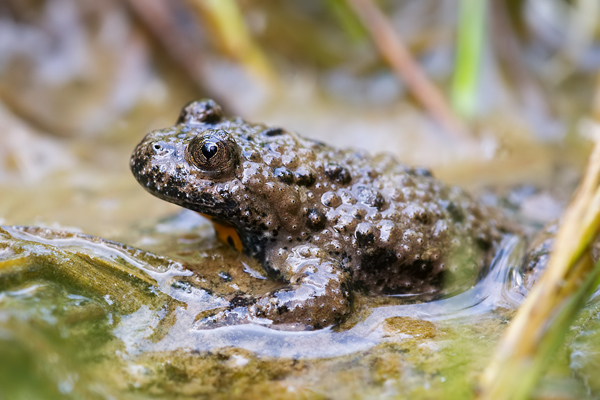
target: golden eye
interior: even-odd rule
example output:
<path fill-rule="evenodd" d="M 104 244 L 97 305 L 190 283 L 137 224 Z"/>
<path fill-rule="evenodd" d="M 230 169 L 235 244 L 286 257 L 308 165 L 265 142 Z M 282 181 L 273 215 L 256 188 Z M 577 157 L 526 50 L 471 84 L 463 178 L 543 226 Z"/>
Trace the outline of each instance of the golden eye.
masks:
<path fill-rule="evenodd" d="M 192 140 L 189 144 L 187 150 L 188 158 L 191 163 L 204 172 L 210 174 L 219 174 L 231 171 L 235 167 L 237 160 L 236 144 L 231 140 L 225 131 L 221 130 L 207 130 Z"/>

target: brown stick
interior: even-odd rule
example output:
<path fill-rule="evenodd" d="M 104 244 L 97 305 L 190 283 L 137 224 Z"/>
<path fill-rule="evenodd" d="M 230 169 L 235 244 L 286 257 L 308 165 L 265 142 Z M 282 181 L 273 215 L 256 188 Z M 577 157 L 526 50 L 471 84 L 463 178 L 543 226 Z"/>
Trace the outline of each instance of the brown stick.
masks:
<path fill-rule="evenodd" d="M 379 51 L 383 57 L 406 84 L 411 92 L 432 115 L 445 130 L 456 138 L 464 139 L 469 136 L 466 128 L 462 122 L 454 113 L 442 94 L 428 78 L 410 54 L 406 46 L 398 36 L 385 16 L 372 0 L 348 0 L 349 4 L 370 33 Z"/>
<path fill-rule="evenodd" d="M 144 25 L 157 40 L 176 63 L 180 65 L 183 69 L 201 89 L 205 89 L 203 83 L 205 65 L 198 55 L 200 51 L 192 42 L 181 29 L 173 18 L 171 11 L 166 3 L 162 0 L 128 0 L 128 3 L 133 13 L 142 21 Z"/>

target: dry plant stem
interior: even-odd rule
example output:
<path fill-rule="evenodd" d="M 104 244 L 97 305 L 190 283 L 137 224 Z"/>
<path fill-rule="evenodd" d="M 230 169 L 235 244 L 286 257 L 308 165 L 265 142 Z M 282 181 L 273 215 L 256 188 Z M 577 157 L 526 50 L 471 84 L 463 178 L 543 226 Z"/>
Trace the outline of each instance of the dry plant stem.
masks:
<path fill-rule="evenodd" d="M 548 359 L 553 351 L 563 339 L 566 329 L 595 287 L 600 269 L 594 266 L 589 255 L 590 247 L 598 234 L 600 225 L 600 141 L 598 141 L 590 158 L 588 168 L 580 186 L 565 214 L 555 240 L 555 244 L 547 269 L 529 295 L 506 331 L 490 363 L 482 376 L 479 398 L 486 399 L 519 399 L 528 397 L 542 371 L 545 364 L 539 360 Z"/>
<path fill-rule="evenodd" d="M 596 84 L 595 93 L 593 98 L 592 109 L 592 117 L 596 125 L 600 125 L 600 73 L 597 73 L 596 77 L 596 81 L 595 86 Z"/>
<path fill-rule="evenodd" d="M 163 0 L 128 0 L 129 7 L 143 23 L 146 28 L 150 31 L 175 62 L 180 65 L 193 81 L 202 89 L 204 89 L 203 81 L 205 68 L 203 62 L 199 56 L 201 50 L 196 47 L 181 29 L 173 17 L 170 9 L 167 3 Z"/>
<path fill-rule="evenodd" d="M 539 79 L 525 64 L 523 55 L 516 34 L 516 29 L 511 22 L 507 9 L 508 4 L 504 2 L 490 1 L 492 31 L 491 40 L 500 65 L 506 72 L 506 79 L 514 88 L 513 93 L 518 97 L 517 101 L 525 107 L 527 114 L 545 121 L 551 121 L 556 118 L 556 113 L 548 99 L 552 97 L 539 83 Z M 543 135 L 543 131 L 537 133 Z"/>
<path fill-rule="evenodd" d="M 420 67 L 415 61 L 402 41 L 398 36 L 385 16 L 372 0 L 347 0 L 357 15 L 370 33 L 379 51 L 385 59 L 399 76 L 406 84 L 412 93 L 434 117 L 447 132 L 457 138 L 463 139 L 469 136 L 467 131 L 461 120 L 456 116 L 442 94 L 426 76 Z"/>

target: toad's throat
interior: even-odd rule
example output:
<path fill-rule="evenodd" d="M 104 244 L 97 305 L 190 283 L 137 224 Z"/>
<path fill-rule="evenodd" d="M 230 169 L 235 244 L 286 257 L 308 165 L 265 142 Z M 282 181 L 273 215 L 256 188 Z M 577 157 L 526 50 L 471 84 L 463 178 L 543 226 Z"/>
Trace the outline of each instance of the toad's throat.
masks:
<path fill-rule="evenodd" d="M 219 219 L 203 213 L 198 213 L 206 218 L 210 220 L 213 225 L 218 238 L 221 241 L 228 244 L 233 247 L 239 252 L 243 252 L 243 247 L 241 239 L 239 235 L 235 229 L 232 225 Z"/>

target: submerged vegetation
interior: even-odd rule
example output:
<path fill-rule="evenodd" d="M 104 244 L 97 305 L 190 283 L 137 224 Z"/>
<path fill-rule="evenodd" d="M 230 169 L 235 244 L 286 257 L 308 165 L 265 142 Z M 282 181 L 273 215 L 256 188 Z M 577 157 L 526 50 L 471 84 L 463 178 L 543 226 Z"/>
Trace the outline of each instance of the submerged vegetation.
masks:
<path fill-rule="evenodd" d="M 414 1 L 337 0 L 300 2 L 245 0 L 129 0 L 125 1 L 61 0 L 33 1 L 7 0 L 0 5 L 0 223 L 0 325 L 0 399 L 51 398 L 362 398 L 366 397 L 429 398 L 597 398 L 600 390 L 595 376 L 600 344 L 597 287 L 600 273 L 595 242 L 600 218 L 600 148 L 597 144 L 584 174 L 584 164 L 598 136 L 600 44 L 599 4 L 596 0 Z M 467 186 L 488 204 L 502 209 L 528 240 L 560 216 L 560 225 L 548 269 L 523 302 L 529 287 L 518 279 L 527 241 L 507 236 L 487 278 L 468 292 L 433 303 L 405 304 L 400 298 L 357 296 L 353 316 L 339 326 L 313 332 L 284 332 L 249 326 L 208 331 L 196 328 L 200 315 L 236 291 L 262 293 L 279 285 L 264 278 L 260 265 L 216 241 L 207 220 L 154 199 L 138 188 L 127 167 L 130 152 L 146 131 L 172 125 L 184 103 L 202 97 L 214 97 L 232 114 L 282 125 L 337 146 L 390 152 L 405 163 L 429 166 L 441 179 Z M 562 211 L 581 177 L 581 183 L 568 208 Z"/>

